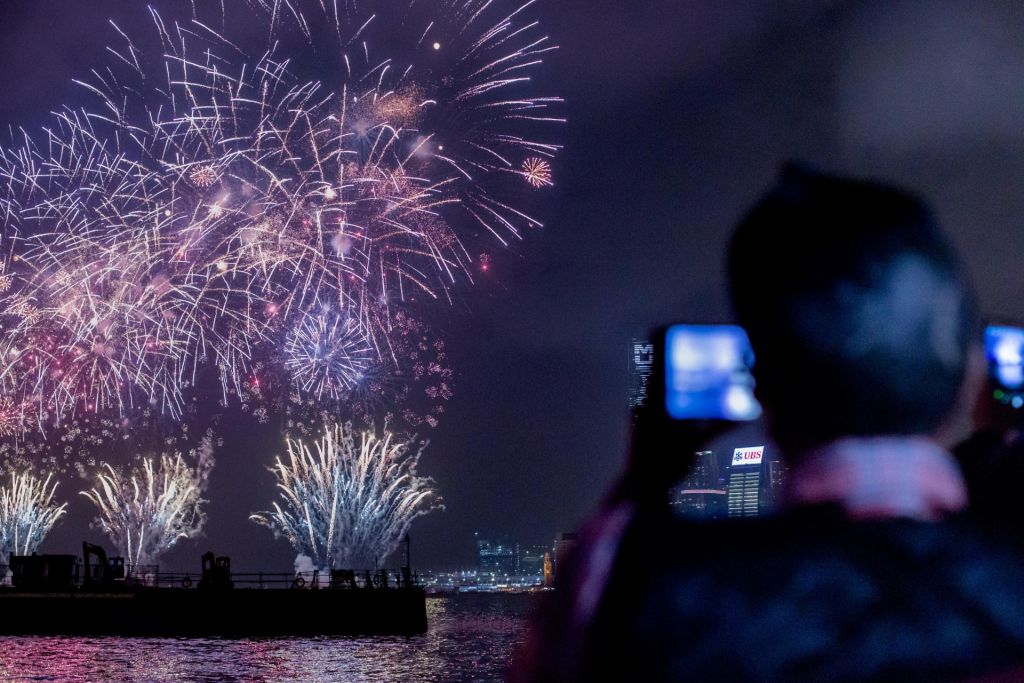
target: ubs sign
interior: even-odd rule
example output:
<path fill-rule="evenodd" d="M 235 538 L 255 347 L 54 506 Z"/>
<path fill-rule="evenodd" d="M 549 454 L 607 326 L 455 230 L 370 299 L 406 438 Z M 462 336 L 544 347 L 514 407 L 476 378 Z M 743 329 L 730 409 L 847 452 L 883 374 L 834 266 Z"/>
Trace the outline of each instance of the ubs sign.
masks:
<path fill-rule="evenodd" d="M 755 447 L 735 448 L 732 460 L 732 466 L 760 465 L 763 459 L 764 451 L 764 446 Z"/>

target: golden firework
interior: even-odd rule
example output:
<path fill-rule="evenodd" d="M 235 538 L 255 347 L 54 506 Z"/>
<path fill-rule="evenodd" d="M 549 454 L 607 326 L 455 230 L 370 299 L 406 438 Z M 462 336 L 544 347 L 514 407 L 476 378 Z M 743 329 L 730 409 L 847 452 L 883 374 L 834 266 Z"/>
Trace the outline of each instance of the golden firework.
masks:
<path fill-rule="evenodd" d="M 202 189 L 206 189 L 212 186 L 219 181 L 219 176 L 216 170 L 212 165 L 207 164 L 196 167 L 190 171 L 189 176 L 190 181 L 196 186 Z"/>
<path fill-rule="evenodd" d="M 524 161 L 522 167 L 522 173 L 526 181 L 532 186 L 536 188 L 540 188 L 553 185 L 552 178 L 552 172 L 550 164 L 546 161 L 538 157 L 531 157 Z"/>

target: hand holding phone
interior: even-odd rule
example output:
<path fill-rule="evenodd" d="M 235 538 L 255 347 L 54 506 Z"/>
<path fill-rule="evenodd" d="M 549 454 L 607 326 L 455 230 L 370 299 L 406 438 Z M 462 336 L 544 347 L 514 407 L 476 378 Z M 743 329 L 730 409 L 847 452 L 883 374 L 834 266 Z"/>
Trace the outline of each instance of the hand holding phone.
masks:
<path fill-rule="evenodd" d="M 749 339 L 742 328 L 730 325 L 672 325 L 659 331 L 653 339 L 653 362 L 648 394 L 638 411 L 633 427 L 630 468 L 612 497 L 663 502 L 670 487 L 676 484 L 692 465 L 694 453 L 704 449 L 710 441 L 735 427 L 737 422 L 754 420 L 763 412 L 753 393 L 754 381 L 751 371 L 754 358 Z"/>

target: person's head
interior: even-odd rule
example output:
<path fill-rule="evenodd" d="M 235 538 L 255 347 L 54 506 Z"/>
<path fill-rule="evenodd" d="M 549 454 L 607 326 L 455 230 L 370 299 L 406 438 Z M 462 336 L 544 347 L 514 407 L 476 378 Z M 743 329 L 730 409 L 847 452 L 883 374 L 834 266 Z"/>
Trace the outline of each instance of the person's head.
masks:
<path fill-rule="evenodd" d="M 839 178 L 788 166 L 775 187 L 759 201 L 737 227 L 729 247 L 728 270 L 734 309 L 740 324 L 748 330 L 755 351 L 758 394 L 764 404 L 773 436 L 785 450 L 795 453 L 846 436 L 934 434 L 957 405 L 966 370 L 968 351 L 979 331 L 973 296 L 962 266 L 925 202 L 904 191 L 877 183 Z"/>

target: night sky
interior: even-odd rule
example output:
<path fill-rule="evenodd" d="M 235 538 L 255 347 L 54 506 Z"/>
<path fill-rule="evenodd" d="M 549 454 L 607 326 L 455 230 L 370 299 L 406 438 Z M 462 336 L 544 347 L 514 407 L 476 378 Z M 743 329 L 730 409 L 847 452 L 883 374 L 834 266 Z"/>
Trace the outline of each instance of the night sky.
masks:
<path fill-rule="evenodd" d="M 438 311 L 435 324 L 446 340 L 456 374 L 456 394 L 424 457 L 420 470 L 436 479 L 448 509 L 418 521 L 413 529 L 414 559 L 420 567 L 470 566 L 475 533 L 527 543 L 550 543 L 557 533 L 573 529 L 595 505 L 623 464 L 626 434 L 627 348 L 629 338 L 663 322 L 728 320 L 722 251 L 731 227 L 788 158 L 838 172 L 879 177 L 912 187 L 932 200 L 946 228 L 963 250 L 987 314 L 1024 319 L 1024 266 L 1024 9 L 1012 2 L 830 2 L 542 0 L 537 13 L 562 49 L 548 61 L 550 88 L 567 98 L 566 150 L 555 166 L 556 186 L 536 208 L 547 226 L 495 258 L 493 269 L 451 309 Z M 107 18 L 130 30 L 149 28 L 144 3 L 119 0 L 0 0 L 0 124 L 39 129 L 56 106 L 83 98 L 72 78 L 86 75 L 115 37 Z M 180 546 L 163 561 L 169 567 L 192 568 L 207 548 L 232 555 L 237 568 L 288 568 L 295 553 L 246 516 L 268 506 L 275 494 L 268 467 L 275 452 L 275 434 L 246 422 L 228 425 L 210 488 L 206 538 Z M 70 514 L 44 545 L 44 551 L 73 550 L 82 538 L 102 539 L 88 528 L 89 503 L 73 494 L 82 483 L 68 475 L 59 491 L 71 500 Z M 160 9 L 188 6 L 184 0 L 158 0 Z"/>

